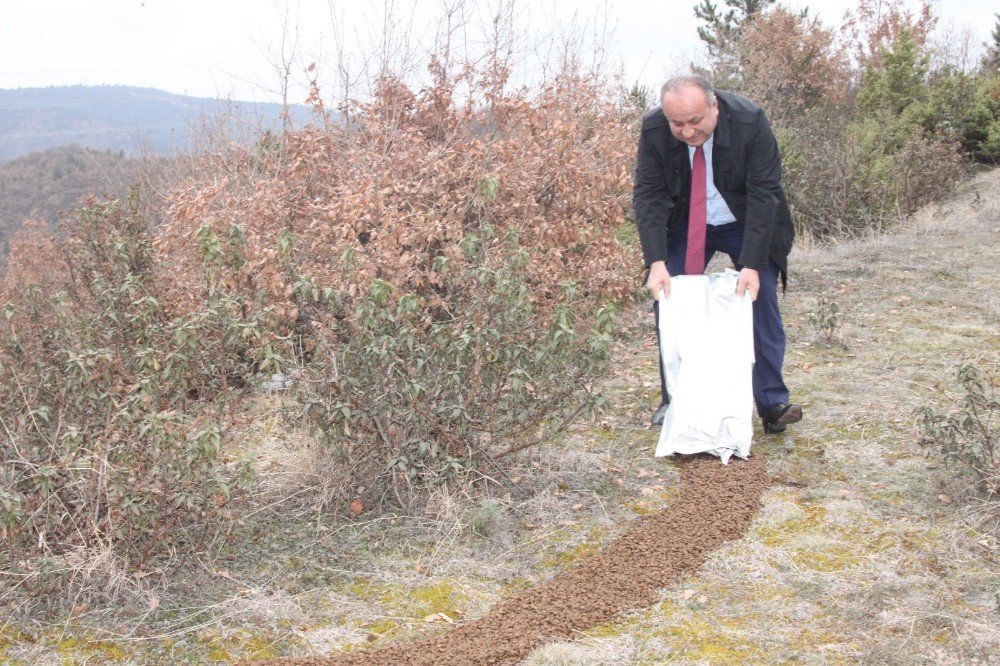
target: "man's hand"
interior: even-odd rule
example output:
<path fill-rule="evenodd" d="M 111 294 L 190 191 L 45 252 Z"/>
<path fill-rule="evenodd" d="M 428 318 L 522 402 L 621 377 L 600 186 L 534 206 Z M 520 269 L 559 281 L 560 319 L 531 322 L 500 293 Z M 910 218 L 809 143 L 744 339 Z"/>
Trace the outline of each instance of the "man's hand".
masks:
<path fill-rule="evenodd" d="M 668 299 L 670 295 L 670 275 L 667 269 L 664 261 L 656 261 L 651 264 L 646 285 L 654 301 L 658 299 L 661 288 Z"/>
<path fill-rule="evenodd" d="M 741 297 L 748 291 L 752 301 L 756 301 L 760 286 L 759 274 L 757 270 L 749 268 L 743 268 L 739 273 L 736 291 L 736 294 Z"/>

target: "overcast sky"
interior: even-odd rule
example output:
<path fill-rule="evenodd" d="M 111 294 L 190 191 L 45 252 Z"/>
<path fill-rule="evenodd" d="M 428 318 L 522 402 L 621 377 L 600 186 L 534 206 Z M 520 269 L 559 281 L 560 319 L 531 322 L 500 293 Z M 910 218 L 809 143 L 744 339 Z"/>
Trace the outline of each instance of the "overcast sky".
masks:
<path fill-rule="evenodd" d="M 328 93 L 334 83 L 330 69 L 338 34 L 354 69 L 358 67 L 362 44 L 371 44 L 384 25 L 384 0 L 25 0 L 0 0 L 0 88 L 85 84 L 116 84 L 153 87 L 187 95 L 262 101 L 276 101 L 280 82 L 274 66 L 283 34 L 296 38 L 302 60 L 320 62 L 320 83 Z M 692 0 L 609 0 L 605 2 L 554 2 L 550 0 L 515 0 L 520 50 L 528 73 L 535 54 L 551 44 L 540 36 L 564 30 L 573 22 L 588 31 L 604 26 L 611 35 L 606 60 L 624 65 L 626 81 L 655 86 L 667 75 L 702 55 Z M 942 26 L 957 34 L 968 31 L 977 46 L 989 39 L 998 5 L 990 0 L 939 0 L 935 4 Z M 396 0 L 391 19 L 409 32 L 415 44 L 430 44 L 441 8 L 458 0 Z M 785 5 L 797 9 L 807 6 L 828 25 L 839 25 L 845 11 L 858 5 L 846 0 L 785 0 Z M 497 1 L 465 0 L 472 25 L 486 24 Z M 303 87 L 294 87 L 289 102 L 302 102 L 305 95 Z M 477 37 L 471 29 L 465 36 L 474 43 Z"/>

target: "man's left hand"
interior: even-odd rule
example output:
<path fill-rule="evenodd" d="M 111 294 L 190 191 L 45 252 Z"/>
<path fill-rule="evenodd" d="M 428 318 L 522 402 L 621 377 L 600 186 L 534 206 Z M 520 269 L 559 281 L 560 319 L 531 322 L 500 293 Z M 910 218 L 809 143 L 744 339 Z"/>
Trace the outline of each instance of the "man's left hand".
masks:
<path fill-rule="evenodd" d="M 756 301 L 760 285 L 759 274 L 757 270 L 749 268 L 743 268 L 739 273 L 736 291 L 736 294 L 742 298 L 745 292 L 749 292 L 752 301 Z"/>

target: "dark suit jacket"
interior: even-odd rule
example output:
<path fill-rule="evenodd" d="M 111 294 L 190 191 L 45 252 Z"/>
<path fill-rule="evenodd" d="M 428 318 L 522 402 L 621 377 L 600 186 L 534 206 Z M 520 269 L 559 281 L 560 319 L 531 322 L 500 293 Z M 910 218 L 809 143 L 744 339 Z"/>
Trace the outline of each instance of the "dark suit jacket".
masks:
<path fill-rule="evenodd" d="M 717 126 L 713 135 L 713 181 L 738 222 L 744 226 L 744 240 L 738 264 L 759 270 L 768 269 L 768 258 L 776 263 L 783 277 L 787 270 L 787 258 L 793 242 L 794 230 L 786 198 L 781 185 L 781 165 L 777 144 L 763 111 L 753 101 L 729 92 L 716 91 L 719 113 Z M 633 198 L 636 220 L 647 268 L 652 262 L 667 259 L 667 243 L 673 233 L 687 234 L 691 171 L 687 144 L 673 137 L 661 107 L 644 115 L 639 143 Z"/>

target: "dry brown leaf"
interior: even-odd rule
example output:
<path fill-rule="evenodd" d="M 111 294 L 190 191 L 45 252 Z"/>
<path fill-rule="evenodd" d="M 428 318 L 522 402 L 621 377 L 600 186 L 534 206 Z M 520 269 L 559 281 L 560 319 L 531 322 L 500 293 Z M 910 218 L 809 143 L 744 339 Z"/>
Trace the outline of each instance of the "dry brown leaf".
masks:
<path fill-rule="evenodd" d="M 443 612 L 439 612 L 428 615 L 423 619 L 427 623 L 443 622 L 450 623 L 454 623 L 454 619 L 453 619 Z"/>

